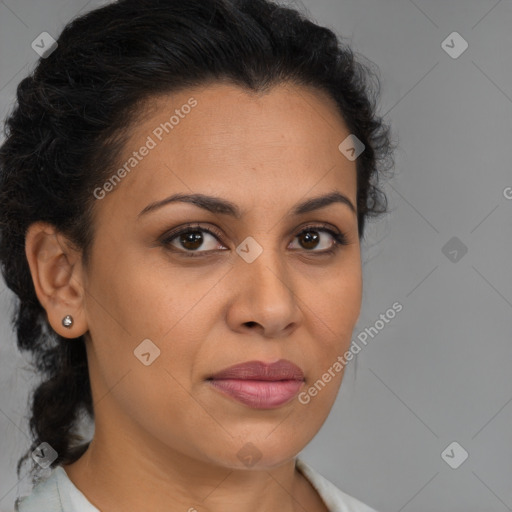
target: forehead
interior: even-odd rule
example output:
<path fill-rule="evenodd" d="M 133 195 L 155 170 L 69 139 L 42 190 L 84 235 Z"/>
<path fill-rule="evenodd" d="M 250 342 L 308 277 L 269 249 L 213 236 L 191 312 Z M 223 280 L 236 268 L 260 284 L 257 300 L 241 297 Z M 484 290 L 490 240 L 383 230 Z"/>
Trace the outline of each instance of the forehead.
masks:
<path fill-rule="evenodd" d="M 277 85 L 264 93 L 256 93 L 228 83 L 215 83 L 204 86 L 153 98 L 147 104 L 144 114 L 133 128 L 118 165 L 126 169 L 123 179 L 109 200 L 125 201 L 128 196 L 132 205 L 143 208 L 139 200 L 155 200 L 166 193 L 181 192 L 213 193 L 233 198 L 234 187 L 246 198 L 264 194 L 270 202 L 273 196 L 284 199 L 293 190 L 303 196 L 314 186 L 322 186 L 322 190 L 335 188 L 342 189 L 355 201 L 356 174 L 355 163 L 344 157 L 337 147 L 350 134 L 333 100 L 321 91 L 288 83 Z"/>

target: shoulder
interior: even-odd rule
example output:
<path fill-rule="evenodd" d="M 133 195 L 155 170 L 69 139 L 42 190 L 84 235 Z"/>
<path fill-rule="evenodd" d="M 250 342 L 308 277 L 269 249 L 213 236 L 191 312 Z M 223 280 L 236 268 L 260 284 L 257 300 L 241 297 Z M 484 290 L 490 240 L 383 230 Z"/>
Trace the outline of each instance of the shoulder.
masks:
<path fill-rule="evenodd" d="M 15 512 L 40 512 L 43 510 L 46 512 L 63 512 L 58 486 L 56 470 L 58 468 L 54 468 L 48 477 L 38 482 L 33 488 L 31 493 L 27 496 L 18 497 L 15 503 Z"/>
<path fill-rule="evenodd" d="M 73 483 L 69 478 L 65 470 L 62 466 L 56 466 L 45 480 L 41 481 L 34 486 L 30 495 L 20 498 L 16 501 L 15 508 L 15 512 L 99 512 L 99 510 L 90 503 L 86 497 Z"/>
<path fill-rule="evenodd" d="M 350 495 L 342 491 L 301 459 L 297 458 L 296 463 L 297 469 L 309 480 L 327 506 L 330 512 L 377 512 L 377 511 Z"/>

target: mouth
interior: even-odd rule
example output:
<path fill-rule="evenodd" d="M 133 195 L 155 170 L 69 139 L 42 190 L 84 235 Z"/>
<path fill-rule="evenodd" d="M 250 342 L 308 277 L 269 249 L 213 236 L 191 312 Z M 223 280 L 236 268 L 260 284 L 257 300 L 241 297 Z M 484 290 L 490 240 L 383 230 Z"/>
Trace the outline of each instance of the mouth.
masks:
<path fill-rule="evenodd" d="M 268 364 L 260 361 L 250 361 L 227 368 L 206 379 L 214 388 L 225 396 L 235 400 L 249 407 L 257 409 L 274 409 L 291 401 L 298 393 L 304 382 L 304 373 L 298 366 L 289 361 L 282 359 L 276 362 Z"/>

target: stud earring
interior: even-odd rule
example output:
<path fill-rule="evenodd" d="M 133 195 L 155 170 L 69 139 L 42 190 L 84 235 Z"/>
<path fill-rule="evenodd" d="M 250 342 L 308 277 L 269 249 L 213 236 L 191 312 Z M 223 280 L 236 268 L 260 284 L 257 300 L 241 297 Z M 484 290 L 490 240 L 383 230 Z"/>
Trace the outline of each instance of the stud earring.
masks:
<path fill-rule="evenodd" d="M 62 320 L 62 325 L 67 328 L 71 328 L 71 327 L 73 324 L 73 319 L 71 315 L 66 315 Z"/>

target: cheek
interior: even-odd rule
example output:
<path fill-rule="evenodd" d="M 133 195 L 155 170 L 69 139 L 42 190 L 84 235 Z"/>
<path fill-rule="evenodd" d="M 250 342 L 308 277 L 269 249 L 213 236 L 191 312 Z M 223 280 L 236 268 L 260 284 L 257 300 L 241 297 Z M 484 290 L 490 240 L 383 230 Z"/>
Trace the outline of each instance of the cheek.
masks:
<path fill-rule="evenodd" d="M 327 337 L 336 340 L 335 344 L 339 347 L 348 342 L 360 313 L 362 297 L 362 281 L 360 265 L 354 262 L 328 274 L 314 287 L 308 286 L 309 291 L 305 294 L 307 304 L 312 304 L 313 320 L 319 328 L 326 331 Z"/>
<path fill-rule="evenodd" d="M 148 255 L 143 259 L 127 250 L 123 256 L 121 251 L 112 251 L 108 259 L 96 266 L 94 282 L 91 282 L 89 302 L 91 313 L 91 323 L 99 322 L 113 334 L 116 330 L 119 336 L 126 336 L 127 332 L 133 340 L 149 338 L 155 341 L 163 340 L 170 332 L 182 329 L 206 292 L 215 285 L 216 279 L 210 275 L 197 275 L 189 269 L 185 271 L 170 263 L 157 254 L 158 249 L 152 249 L 153 253 Z"/>
<path fill-rule="evenodd" d="M 313 415 L 317 414 L 321 417 L 325 417 L 335 401 L 340 386 L 342 382 L 347 363 L 343 356 L 350 347 L 353 331 L 359 316 L 361 306 L 362 292 L 361 268 L 354 259 L 354 264 L 341 267 L 337 272 L 332 272 L 329 278 L 320 281 L 318 287 L 314 288 L 315 292 L 310 294 L 305 303 L 312 304 L 309 316 L 314 327 L 312 329 L 311 344 L 308 348 L 308 355 L 307 359 L 311 365 L 311 371 L 303 393 L 298 396 L 298 402 Z"/>
<path fill-rule="evenodd" d="M 206 337 L 217 312 L 212 303 L 214 293 L 207 294 L 218 279 L 210 277 L 191 279 L 189 274 L 170 269 L 168 265 L 144 263 L 126 257 L 118 260 L 115 272 L 109 271 L 108 265 L 99 266 L 87 297 L 90 335 L 94 341 L 94 349 L 100 375 L 109 389 L 127 374 L 123 388 L 129 386 L 133 397 L 122 401 L 125 407 L 130 408 L 133 404 L 154 403 L 155 407 L 161 401 L 169 407 L 177 401 L 177 410 L 191 400 L 186 392 L 180 400 L 180 389 L 190 389 L 196 360 L 201 348 L 201 342 Z M 151 399 L 136 395 L 140 391 L 147 390 Z M 171 395 L 172 388 L 179 390 Z"/>

